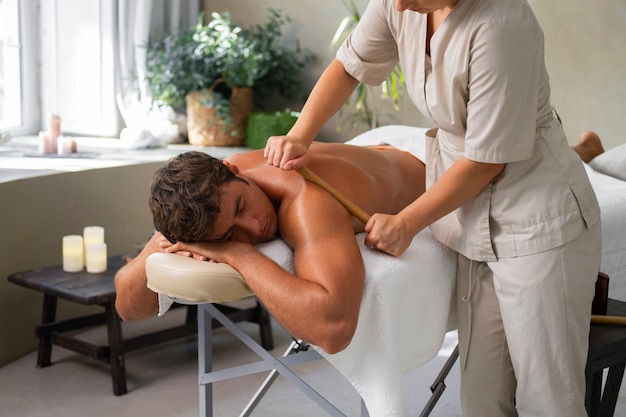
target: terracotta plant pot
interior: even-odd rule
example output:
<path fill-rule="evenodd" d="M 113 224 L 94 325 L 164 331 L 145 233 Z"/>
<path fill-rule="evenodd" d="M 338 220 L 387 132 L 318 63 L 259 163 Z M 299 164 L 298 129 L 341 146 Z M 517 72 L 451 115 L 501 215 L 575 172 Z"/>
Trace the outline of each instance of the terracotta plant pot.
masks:
<path fill-rule="evenodd" d="M 186 97 L 188 139 L 190 144 L 200 146 L 243 146 L 245 141 L 247 122 L 253 106 L 253 89 L 248 87 L 232 87 L 232 94 L 230 100 L 230 115 L 233 123 L 228 123 L 228 121 L 216 116 L 216 109 L 206 107 L 202 102 L 203 97 L 209 97 L 213 90 L 190 92 Z"/>

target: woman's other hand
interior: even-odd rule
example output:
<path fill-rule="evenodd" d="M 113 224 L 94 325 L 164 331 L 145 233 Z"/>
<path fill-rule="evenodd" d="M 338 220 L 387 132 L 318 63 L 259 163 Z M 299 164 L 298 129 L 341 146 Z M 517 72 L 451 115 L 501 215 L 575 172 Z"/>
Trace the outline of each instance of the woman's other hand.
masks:
<path fill-rule="evenodd" d="M 365 227 L 365 230 L 368 234 L 365 239 L 365 246 L 374 249 L 384 252 L 393 256 L 399 256 L 404 253 L 411 243 L 414 236 L 408 229 L 400 216 L 376 213 L 370 218 Z"/>

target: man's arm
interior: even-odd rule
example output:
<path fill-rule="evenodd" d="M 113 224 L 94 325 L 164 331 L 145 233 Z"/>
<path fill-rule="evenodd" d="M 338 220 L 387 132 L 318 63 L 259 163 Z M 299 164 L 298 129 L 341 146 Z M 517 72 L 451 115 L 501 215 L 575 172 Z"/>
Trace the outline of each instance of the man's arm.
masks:
<path fill-rule="evenodd" d="M 121 318 L 125 321 L 131 321 L 140 319 L 155 315 L 158 311 L 158 295 L 154 292 L 147 288 L 147 277 L 145 268 L 146 260 L 150 254 L 157 252 L 162 252 L 159 242 L 162 236 L 158 231 L 151 238 L 139 254 L 119 270 L 115 276 L 116 298 L 116 309 Z"/>
<path fill-rule="evenodd" d="M 356 328 L 364 285 L 364 266 L 360 251 L 354 235 L 351 216 L 329 193 L 312 184 L 307 184 L 296 200 L 286 207 L 281 207 L 279 214 L 281 236 L 294 250 L 294 274 L 289 273 L 273 261 L 262 254 L 253 246 L 246 243 L 232 241 L 220 243 L 203 242 L 190 244 L 176 243 L 168 251 L 188 250 L 214 260 L 230 264 L 241 274 L 257 297 L 282 326 L 292 335 L 319 346 L 329 353 L 335 353 L 345 348 L 351 340 Z"/>

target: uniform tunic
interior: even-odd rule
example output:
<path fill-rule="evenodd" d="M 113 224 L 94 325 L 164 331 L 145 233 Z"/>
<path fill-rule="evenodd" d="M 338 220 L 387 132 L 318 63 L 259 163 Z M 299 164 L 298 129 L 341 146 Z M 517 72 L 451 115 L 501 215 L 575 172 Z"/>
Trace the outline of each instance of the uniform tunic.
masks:
<path fill-rule="evenodd" d="M 427 188 L 462 156 L 478 162 L 507 164 L 503 172 L 474 199 L 432 225 L 431 229 L 438 240 L 469 258 L 480 261 L 493 261 L 501 257 L 522 256 L 557 247 L 579 236 L 583 229 L 598 222 L 600 215 L 598 204 L 579 157 L 569 147 L 561 124 L 555 117 L 550 101 L 549 80 L 544 62 L 543 33 L 528 5 L 520 0 L 460 0 L 430 39 L 430 57 L 426 52 L 426 15 L 410 11 L 397 12 L 394 0 L 372 0 L 355 30 L 338 51 L 337 58 L 354 78 L 369 84 L 380 84 L 399 61 L 405 74 L 407 91 L 422 114 L 438 127 L 435 140 L 427 140 Z"/>

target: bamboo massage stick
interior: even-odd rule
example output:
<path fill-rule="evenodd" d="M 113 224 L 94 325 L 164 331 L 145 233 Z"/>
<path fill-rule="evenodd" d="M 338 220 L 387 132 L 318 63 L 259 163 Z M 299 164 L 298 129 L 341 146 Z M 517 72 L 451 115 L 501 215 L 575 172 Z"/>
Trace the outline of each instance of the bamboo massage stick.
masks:
<path fill-rule="evenodd" d="M 305 167 L 301 167 L 296 170 L 306 179 L 322 188 L 328 192 L 349 211 L 352 215 L 365 224 L 369 221 L 370 215 L 363 210 L 320 177 L 309 169 Z"/>
<path fill-rule="evenodd" d="M 312 171 L 306 167 L 301 167 L 296 170 L 307 180 L 319 186 L 328 192 L 349 211 L 352 215 L 365 224 L 371 216 L 363 210 Z M 618 316 L 591 315 L 591 324 L 622 325 L 626 325 L 626 317 Z"/>

